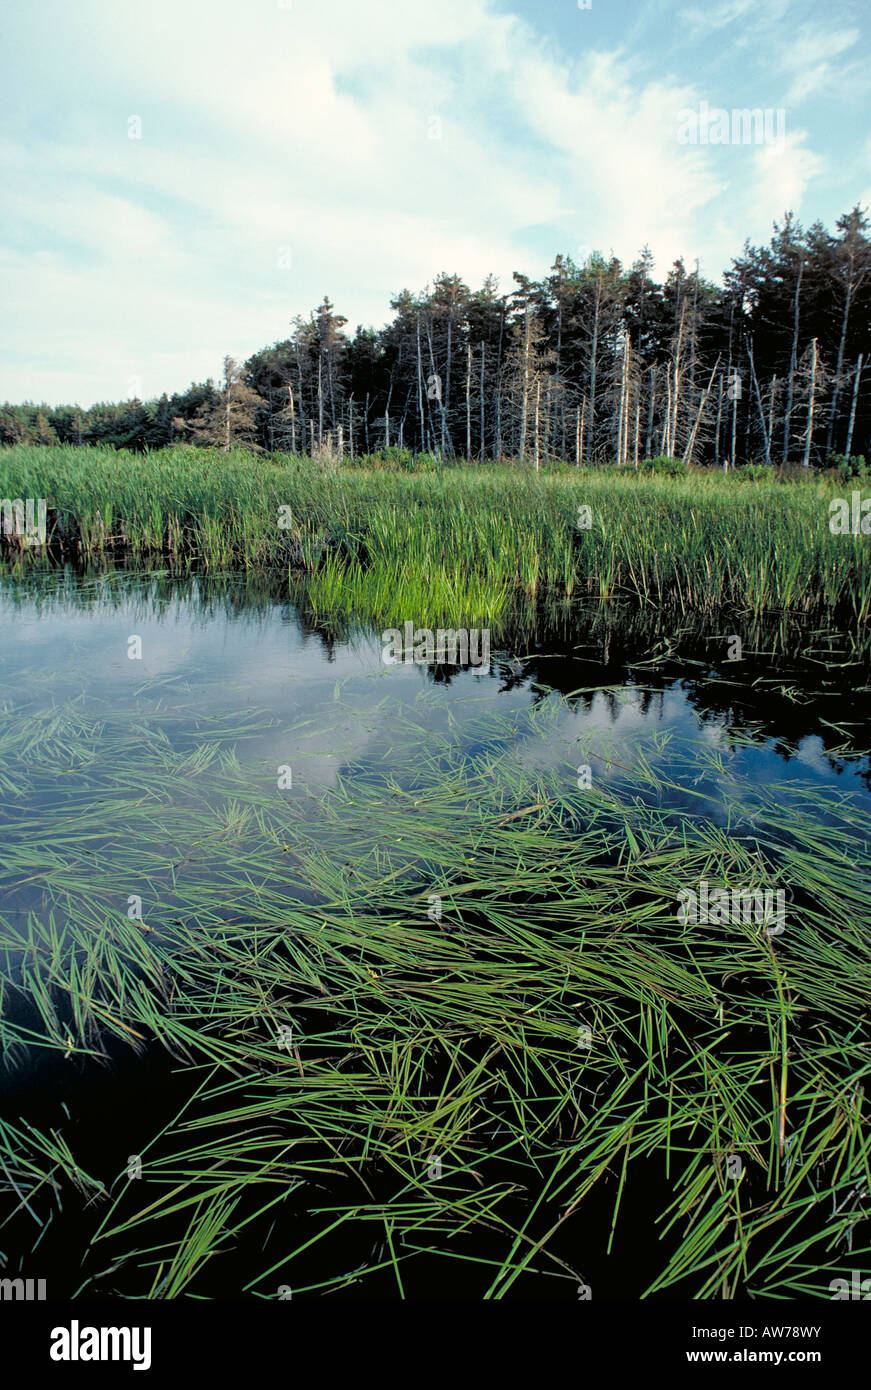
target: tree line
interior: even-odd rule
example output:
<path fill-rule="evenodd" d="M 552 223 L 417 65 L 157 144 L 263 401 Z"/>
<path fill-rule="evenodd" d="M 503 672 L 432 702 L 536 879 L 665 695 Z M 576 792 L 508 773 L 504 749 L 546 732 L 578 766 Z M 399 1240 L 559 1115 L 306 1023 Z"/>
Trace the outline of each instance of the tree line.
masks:
<path fill-rule="evenodd" d="M 718 286 L 677 260 L 663 283 L 655 281 L 648 247 L 627 270 L 616 257 L 593 252 L 582 265 L 560 254 L 540 282 L 515 271 L 513 291 L 502 293 L 491 275 L 474 291 L 457 275 L 442 273 L 420 294 L 405 289 L 391 301 L 392 319 L 381 331 L 358 326 L 354 334 L 326 296 L 308 318 L 295 317 L 289 337 L 239 363 L 227 356 L 222 377 L 157 400 L 53 408 L 31 404 L 0 406 L 0 442 L 108 444 L 140 451 L 182 442 L 350 459 L 389 448 L 471 459 L 510 457 L 541 464 L 558 458 L 580 464 L 615 462 L 632 465 L 657 455 L 721 467 L 750 463 L 825 465 L 833 456 L 868 452 L 871 413 L 868 361 L 871 324 L 871 244 L 867 214 L 858 205 L 838 219 L 833 234 L 818 222 L 804 230 L 791 213 L 775 226 L 768 246 L 746 245 Z"/>

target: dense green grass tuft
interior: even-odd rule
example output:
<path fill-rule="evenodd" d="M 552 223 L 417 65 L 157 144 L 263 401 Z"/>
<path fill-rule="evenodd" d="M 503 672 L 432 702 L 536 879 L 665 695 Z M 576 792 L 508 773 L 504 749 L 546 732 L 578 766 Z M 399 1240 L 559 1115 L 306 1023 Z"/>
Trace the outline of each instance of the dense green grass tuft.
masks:
<path fill-rule="evenodd" d="M 871 552 L 867 536 L 830 534 L 828 505 L 839 489 L 830 479 L 783 481 L 697 471 L 685 477 L 611 470 L 533 472 L 510 465 L 459 465 L 416 474 L 355 469 L 325 471 L 306 458 L 255 459 L 247 454 L 177 448 L 145 456 L 82 448 L 21 447 L 0 451 L 0 497 L 45 497 L 56 528 L 91 557 L 118 548 L 137 556 L 168 554 L 210 569 L 288 567 L 303 582 L 302 601 L 320 618 L 345 615 L 387 623 L 411 616 L 418 622 L 497 622 L 519 603 L 533 603 L 542 595 L 625 596 L 692 614 L 727 606 L 746 613 L 825 613 L 858 628 L 871 615 Z M 580 506 L 590 507 L 589 530 L 578 527 Z"/>

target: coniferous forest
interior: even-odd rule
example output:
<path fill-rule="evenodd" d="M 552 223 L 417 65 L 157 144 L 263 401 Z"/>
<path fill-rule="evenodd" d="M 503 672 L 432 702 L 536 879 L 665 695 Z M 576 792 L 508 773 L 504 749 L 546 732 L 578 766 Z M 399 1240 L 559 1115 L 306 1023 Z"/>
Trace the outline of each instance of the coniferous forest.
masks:
<path fill-rule="evenodd" d="M 646 247 L 628 270 L 616 257 L 594 253 L 581 265 L 560 254 L 539 282 L 515 272 L 513 290 L 502 289 L 491 275 L 475 290 L 455 274 L 441 273 L 419 294 L 403 289 L 391 302 L 394 317 L 379 331 L 358 326 L 354 333 L 327 295 L 308 318 L 294 317 L 289 337 L 253 354 L 243 365 L 227 355 L 222 377 L 155 400 L 95 404 L 88 409 L 27 404 L 0 407 L 0 443 L 102 444 L 139 451 L 183 443 L 352 458 L 392 447 L 450 457 L 633 464 L 658 455 L 719 467 L 755 463 L 808 466 L 868 452 L 871 423 L 871 378 L 868 361 L 871 320 L 871 244 L 867 214 L 857 205 L 829 231 L 818 221 L 805 230 L 790 213 L 775 228 L 768 246 L 745 246 L 717 285 L 678 259 L 663 282 L 654 279 L 652 254 Z"/>

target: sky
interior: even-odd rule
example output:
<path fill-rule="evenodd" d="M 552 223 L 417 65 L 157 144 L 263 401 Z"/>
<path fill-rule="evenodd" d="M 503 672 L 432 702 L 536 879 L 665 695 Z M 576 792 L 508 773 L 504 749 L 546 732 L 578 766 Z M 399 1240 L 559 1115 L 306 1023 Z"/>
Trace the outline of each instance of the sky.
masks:
<path fill-rule="evenodd" d="M 866 0 L 580 0 L 146 0 L 6 0 L 0 20 L 4 75 L 0 97 L 0 400 L 79 404 L 158 396 L 220 374 L 225 353 L 241 358 L 288 335 L 295 315 L 307 316 L 327 293 L 350 324 L 379 327 L 391 317 L 390 300 L 404 288 L 419 292 L 441 272 L 457 273 L 474 289 L 489 272 L 509 291 L 515 269 L 539 279 L 560 251 L 582 261 L 594 248 L 630 264 L 647 242 L 661 278 L 679 255 L 716 282 L 746 241 L 764 244 L 785 212 L 829 226 L 853 204 L 871 205 L 871 127 L 869 123 L 871 8 Z M 768 129 L 746 131 L 730 114 L 748 107 L 771 113 Z"/>

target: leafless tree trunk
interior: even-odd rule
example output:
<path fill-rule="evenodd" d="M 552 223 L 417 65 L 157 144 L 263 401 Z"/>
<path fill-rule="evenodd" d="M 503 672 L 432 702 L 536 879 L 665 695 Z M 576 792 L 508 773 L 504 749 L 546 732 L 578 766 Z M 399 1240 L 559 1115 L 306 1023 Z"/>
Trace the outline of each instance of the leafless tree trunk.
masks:
<path fill-rule="evenodd" d="M 557 302 L 557 337 L 555 367 L 555 377 L 558 385 L 560 381 L 562 341 L 563 291 L 564 270 L 561 264 L 558 277 Z M 562 436 L 562 457 L 566 457 L 565 426 L 564 402 L 560 398 L 560 411 Z"/>
<path fill-rule="evenodd" d="M 803 255 L 800 259 L 794 299 L 794 321 L 790 365 L 787 386 L 787 395 L 784 414 L 784 426 L 782 456 L 782 464 L 786 464 L 788 460 L 790 424 L 791 418 L 795 375 L 797 360 L 800 307 L 800 291 L 804 266 L 804 260 Z"/>
<path fill-rule="evenodd" d="M 441 413 L 441 456 L 444 457 L 446 452 L 446 400 L 439 389 L 437 398 L 439 402 Z M 434 380 L 438 381 L 434 356 L 431 326 L 431 322 L 427 327 L 427 336 L 432 375 Z"/>
<path fill-rule="evenodd" d="M 698 431 L 706 403 L 717 372 L 719 368 L 720 358 L 718 357 L 708 383 L 700 401 L 697 414 L 684 455 L 684 461 L 689 467 L 692 462 L 692 456 Z"/>
<path fill-rule="evenodd" d="M 627 335 L 625 351 L 625 389 L 624 412 L 623 445 L 624 463 L 628 462 L 629 448 L 630 412 L 632 390 L 631 369 L 631 345 Z"/>
<path fill-rule="evenodd" d="M 622 463 L 623 433 L 624 400 L 625 386 L 625 346 L 621 361 L 621 376 L 619 405 L 617 415 L 617 440 L 616 459 L 618 466 Z"/>
<path fill-rule="evenodd" d="M 425 452 L 425 421 L 423 401 L 423 385 L 420 334 L 420 319 L 419 313 L 416 322 L 417 377 L 418 381 L 418 398 L 420 429 L 421 452 Z"/>
<path fill-rule="evenodd" d="M 503 452 L 501 413 L 502 391 L 501 386 L 497 386 L 496 399 L 496 457 L 501 459 Z"/>
<path fill-rule="evenodd" d="M 845 453 L 849 458 L 851 449 L 860 379 L 863 365 L 864 355 L 860 353 L 857 363 L 855 374 L 851 408 L 845 449 Z"/>
<path fill-rule="evenodd" d="M 539 459 L 539 428 L 540 406 L 541 382 L 539 377 L 537 382 L 536 403 L 535 407 L 534 426 L 535 435 L 534 444 L 535 470 L 539 471 L 540 464 Z"/>
<path fill-rule="evenodd" d="M 629 346 L 628 337 L 624 342 L 621 365 L 621 382 L 618 415 L 617 448 L 617 462 L 619 467 L 624 461 L 624 450 L 626 446 L 625 429 L 625 421 L 627 406 L 628 373 L 627 371 Z"/>
<path fill-rule="evenodd" d="M 671 416 L 672 391 L 670 370 L 666 367 L 667 400 L 660 451 L 662 455 L 669 456 L 669 432 Z"/>
<path fill-rule="evenodd" d="M 525 457 L 527 426 L 527 406 L 529 371 L 530 333 L 529 308 L 527 304 L 525 311 L 522 382 L 519 457 L 522 461 Z"/>
<path fill-rule="evenodd" d="M 677 446 L 677 430 L 679 414 L 681 377 L 681 355 L 684 333 L 686 304 L 684 300 L 681 306 L 681 313 L 674 362 L 674 386 L 672 404 L 672 421 L 669 428 L 669 446 L 667 451 L 668 457 L 674 457 Z"/>
<path fill-rule="evenodd" d="M 652 365 L 650 369 L 650 387 L 645 455 L 648 459 L 651 455 L 651 445 L 654 415 L 656 372 L 655 366 Z"/>
<path fill-rule="evenodd" d="M 849 318 L 853 299 L 854 289 L 859 287 L 864 282 L 866 271 L 862 272 L 857 278 L 854 274 L 855 270 L 854 256 L 851 251 L 844 307 L 842 317 L 832 401 L 829 417 L 826 446 L 826 457 L 831 452 L 834 427 L 835 429 L 841 387 L 844 356 Z"/>
<path fill-rule="evenodd" d="M 319 351 L 318 362 L 318 444 L 321 445 L 323 438 L 323 401 L 322 378 L 322 351 Z"/>
<path fill-rule="evenodd" d="M 815 337 L 812 341 L 812 357 L 810 391 L 805 447 L 803 465 L 806 469 L 809 465 L 813 431 L 815 406 L 815 396 L 817 365 L 817 340 Z"/>
<path fill-rule="evenodd" d="M 470 394 L 471 386 L 471 377 L 472 355 L 471 343 L 467 343 L 467 350 L 466 402 L 466 460 L 470 459 L 471 455 L 471 398 Z"/>
<path fill-rule="evenodd" d="M 480 384 L 479 388 L 480 400 L 480 451 L 479 456 L 482 461 L 485 456 L 485 397 L 484 393 L 485 371 L 485 344 L 483 339 L 481 343 Z"/>
<path fill-rule="evenodd" d="M 446 421 L 450 398 L 451 363 L 452 349 L 452 323 L 453 307 L 449 306 L 447 340 L 446 377 L 444 395 L 444 404 L 442 414 L 442 436 L 443 452 L 446 452 Z M 452 447 L 449 452 L 453 453 Z"/>
<path fill-rule="evenodd" d="M 297 348 L 296 358 L 298 371 L 300 423 L 301 437 L 301 451 L 304 453 L 306 445 L 306 429 L 305 406 L 301 361 L 298 349 Z"/>
<path fill-rule="evenodd" d="M 596 398 L 597 364 L 600 309 L 602 291 L 600 274 L 597 284 L 590 361 L 590 434 L 592 442 L 591 457 L 595 444 L 595 420 Z"/>
<path fill-rule="evenodd" d="M 748 340 L 748 351 L 751 370 L 751 374 L 757 400 L 758 408 L 762 430 L 765 453 L 765 463 L 770 465 L 770 442 L 764 414 L 760 391 L 756 374 L 752 346 Z"/>

